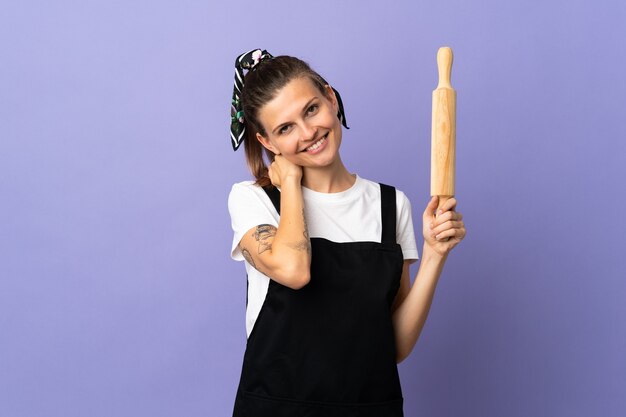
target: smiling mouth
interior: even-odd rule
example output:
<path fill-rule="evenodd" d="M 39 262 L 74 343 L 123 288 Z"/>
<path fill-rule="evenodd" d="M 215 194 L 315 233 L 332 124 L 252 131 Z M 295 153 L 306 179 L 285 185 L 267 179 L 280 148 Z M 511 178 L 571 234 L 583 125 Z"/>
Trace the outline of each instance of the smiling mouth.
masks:
<path fill-rule="evenodd" d="M 313 151 L 323 144 L 327 139 L 329 132 L 328 132 L 313 144 L 301 151 L 302 152 Z"/>

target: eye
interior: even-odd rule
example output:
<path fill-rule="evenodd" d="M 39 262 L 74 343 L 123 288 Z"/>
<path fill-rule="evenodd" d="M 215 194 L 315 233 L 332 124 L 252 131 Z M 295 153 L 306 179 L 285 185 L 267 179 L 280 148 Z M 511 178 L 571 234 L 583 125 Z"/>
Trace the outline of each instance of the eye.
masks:
<path fill-rule="evenodd" d="M 279 130 L 279 134 L 284 134 L 288 132 L 288 131 L 291 126 L 292 125 L 284 125 L 286 126 L 282 126 Z"/>
<path fill-rule="evenodd" d="M 319 106 L 318 104 L 312 104 L 307 110 L 307 114 L 313 114 L 318 110 Z"/>

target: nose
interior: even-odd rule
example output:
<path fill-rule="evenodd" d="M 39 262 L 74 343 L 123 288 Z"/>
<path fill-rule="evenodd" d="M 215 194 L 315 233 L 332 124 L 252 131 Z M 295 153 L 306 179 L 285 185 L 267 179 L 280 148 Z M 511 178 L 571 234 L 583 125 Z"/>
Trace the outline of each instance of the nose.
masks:
<path fill-rule="evenodd" d="M 315 139 L 317 135 L 317 127 L 314 126 L 306 122 L 305 121 L 302 125 L 302 137 L 303 141 L 309 141 Z"/>

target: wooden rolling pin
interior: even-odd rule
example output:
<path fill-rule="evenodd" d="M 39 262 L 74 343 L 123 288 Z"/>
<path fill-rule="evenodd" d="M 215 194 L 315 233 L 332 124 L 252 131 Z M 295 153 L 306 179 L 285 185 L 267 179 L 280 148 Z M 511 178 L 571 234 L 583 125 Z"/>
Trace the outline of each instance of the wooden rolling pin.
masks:
<path fill-rule="evenodd" d="M 456 137 L 456 92 L 450 84 L 451 71 L 453 56 L 451 48 L 447 47 L 442 47 L 438 49 L 437 58 L 439 81 L 437 86 L 432 95 L 432 124 L 431 147 L 431 196 L 439 196 L 438 210 L 449 199 L 455 195 L 455 159 Z"/>

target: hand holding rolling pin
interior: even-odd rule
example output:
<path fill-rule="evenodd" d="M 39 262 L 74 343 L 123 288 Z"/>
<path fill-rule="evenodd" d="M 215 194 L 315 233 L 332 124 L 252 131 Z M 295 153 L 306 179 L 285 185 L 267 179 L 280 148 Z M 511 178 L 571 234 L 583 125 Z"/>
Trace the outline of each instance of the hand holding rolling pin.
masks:
<path fill-rule="evenodd" d="M 439 81 L 437 88 L 433 91 L 432 100 L 431 172 L 431 199 L 423 215 L 423 229 L 425 243 L 437 253 L 444 256 L 465 237 L 466 232 L 461 213 L 455 211 L 457 202 L 454 197 L 455 191 L 456 105 L 456 92 L 452 87 L 450 83 L 451 70 L 453 58 L 452 51 L 449 47 L 441 47 L 437 54 Z"/>
<path fill-rule="evenodd" d="M 457 202 L 454 197 L 447 199 L 439 209 L 439 196 L 432 196 L 423 214 L 423 229 L 424 243 L 437 254 L 441 256 L 445 256 L 466 236 L 466 230 L 463 220 L 463 215 L 455 210 Z"/>

